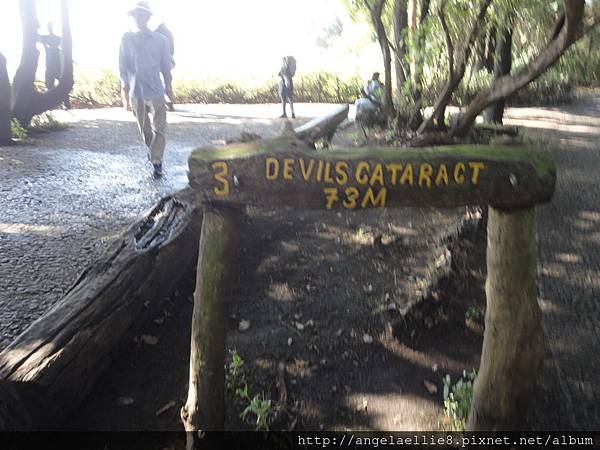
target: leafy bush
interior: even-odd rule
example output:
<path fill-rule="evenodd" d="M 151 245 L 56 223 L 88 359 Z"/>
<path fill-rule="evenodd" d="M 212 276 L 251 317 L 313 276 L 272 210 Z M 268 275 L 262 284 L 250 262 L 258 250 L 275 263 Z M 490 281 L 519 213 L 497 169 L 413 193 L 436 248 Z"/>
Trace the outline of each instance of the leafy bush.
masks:
<path fill-rule="evenodd" d="M 68 128 L 67 124 L 60 122 L 53 116 L 51 112 L 45 112 L 35 116 L 32 119 L 30 126 L 31 129 L 37 131 L 53 131 L 60 130 Z"/>
<path fill-rule="evenodd" d="M 471 406 L 473 395 L 473 384 L 476 377 L 476 372 L 474 368 L 468 374 L 464 370 L 462 376 L 453 386 L 450 375 L 446 375 L 443 380 L 443 392 L 444 404 L 446 415 L 450 420 L 451 431 L 464 431 Z"/>
<path fill-rule="evenodd" d="M 12 138 L 22 140 L 27 138 L 28 137 L 28 133 L 26 129 L 22 126 L 18 120 L 13 118 L 10 123 Z"/>

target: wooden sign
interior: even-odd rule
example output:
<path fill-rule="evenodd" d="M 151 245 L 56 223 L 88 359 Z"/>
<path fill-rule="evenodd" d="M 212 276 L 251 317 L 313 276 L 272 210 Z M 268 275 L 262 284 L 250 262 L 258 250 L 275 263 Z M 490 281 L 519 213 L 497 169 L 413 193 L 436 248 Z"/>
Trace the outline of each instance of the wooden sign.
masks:
<path fill-rule="evenodd" d="M 439 206 L 446 207 L 477 204 L 490 204 L 494 206 L 512 208 L 528 206 L 549 201 L 553 193 L 556 179 L 554 163 L 539 153 L 526 148 L 510 146 L 458 146 L 412 149 L 384 148 L 363 148 L 318 152 L 306 149 L 302 143 L 293 138 L 286 137 L 243 144 L 234 144 L 226 147 L 195 150 L 190 158 L 190 184 L 204 202 L 262 206 L 336 210 L 412 206 Z"/>

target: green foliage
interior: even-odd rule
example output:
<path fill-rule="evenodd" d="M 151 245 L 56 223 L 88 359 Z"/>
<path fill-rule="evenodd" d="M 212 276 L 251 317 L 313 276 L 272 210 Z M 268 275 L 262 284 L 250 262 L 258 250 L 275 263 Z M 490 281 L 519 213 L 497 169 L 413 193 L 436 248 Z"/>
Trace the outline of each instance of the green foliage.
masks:
<path fill-rule="evenodd" d="M 272 412 L 272 401 L 267 399 L 263 393 L 254 396 L 248 405 L 240 415 L 243 420 L 249 419 L 249 415 L 251 414 L 255 416 L 255 431 L 269 431 L 267 419 Z"/>
<path fill-rule="evenodd" d="M 28 133 L 26 129 L 22 126 L 18 120 L 13 118 L 11 121 L 10 125 L 12 137 L 15 139 L 22 140 L 26 139 L 28 137 Z"/>
<path fill-rule="evenodd" d="M 231 361 L 227 367 L 226 378 L 226 389 L 229 394 L 233 396 L 236 402 L 243 408 L 240 414 L 240 418 L 254 427 L 255 431 L 269 431 L 268 420 L 275 410 L 275 406 L 271 400 L 267 398 L 264 392 L 257 394 L 250 398 L 249 390 L 249 386 L 246 380 L 245 369 L 245 362 L 241 356 L 235 351 L 230 351 Z"/>
<path fill-rule="evenodd" d="M 479 311 L 474 307 L 469 307 L 465 313 L 465 320 L 469 321 L 473 321 L 477 319 L 479 316 Z"/>
<path fill-rule="evenodd" d="M 443 394 L 445 411 L 446 415 L 450 420 L 451 431 L 464 431 L 471 406 L 473 395 L 473 384 L 476 377 L 476 370 L 472 369 L 468 374 L 464 370 L 461 378 L 453 386 L 450 375 L 447 374 L 443 379 Z"/>
<path fill-rule="evenodd" d="M 235 81 L 225 82 L 218 82 L 207 80 L 175 79 L 173 89 L 178 103 L 240 103 L 244 104 L 276 103 L 280 102 L 277 80 L 273 79 L 270 83 L 249 87 Z M 347 103 L 353 103 L 359 95 L 362 84 L 360 77 L 355 75 L 343 76 L 324 71 L 295 77 L 295 85 L 294 100 L 298 102 Z M 78 79 L 71 97 L 71 104 L 78 108 L 121 105 L 120 83 L 118 77 L 110 71 L 104 70 L 99 77 L 82 76 Z"/>
<path fill-rule="evenodd" d="M 60 122 L 53 116 L 51 112 L 45 112 L 35 116 L 32 119 L 30 126 L 31 129 L 37 131 L 55 131 L 64 129 L 69 128 L 67 124 Z"/>
<path fill-rule="evenodd" d="M 81 74 L 75 76 L 75 82 L 73 90 L 70 95 L 71 105 L 76 108 L 107 106 L 116 106 L 121 105 L 121 84 L 118 76 L 110 70 L 104 69 L 97 78 Z"/>

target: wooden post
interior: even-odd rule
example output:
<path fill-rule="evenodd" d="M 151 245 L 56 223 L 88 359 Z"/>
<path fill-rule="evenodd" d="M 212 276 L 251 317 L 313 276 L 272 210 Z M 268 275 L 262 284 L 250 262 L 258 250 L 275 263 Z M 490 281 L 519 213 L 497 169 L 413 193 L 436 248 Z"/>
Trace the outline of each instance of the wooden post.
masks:
<path fill-rule="evenodd" d="M 181 418 L 187 432 L 219 430 L 224 429 L 224 371 L 228 307 L 233 279 L 233 261 L 237 250 L 239 217 L 237 211 L 227 208 L 215 208 L 208 206 L 205 211 L 202 226 L 192 322 L 189 389 L 187 401 L 181 411 Z"/>
<path fill-rule="evenodd" d="M 488 220 L 487 275 L 486 289 L 487 303 L 484 340 L 480 368 L 475 382 L 473 402 L 467 425 L 467 431 L 515 430 L 523 427 L 527 405 L 536 380 L 536 375 L 543 357 L 544 341 L 539 307 L 537 301 L 536 275 L 537 249 L 535 222 L 535 211 L 533 207 L 515 210 L 502 210 L 490 207 Z"/>

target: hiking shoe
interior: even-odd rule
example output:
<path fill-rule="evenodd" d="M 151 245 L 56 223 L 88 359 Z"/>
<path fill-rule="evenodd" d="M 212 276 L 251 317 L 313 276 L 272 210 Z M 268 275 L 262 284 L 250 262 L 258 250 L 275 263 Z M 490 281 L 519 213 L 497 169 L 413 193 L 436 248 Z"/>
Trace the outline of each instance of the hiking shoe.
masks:
<path fill-rule="evenodd" d="M 157 177 L 161 177 L 163 174 L 162 163 L 156 163 L 158 164 L 153 164 L 154 170 L 154 176 Z"/>
<path fill-rule="evenodd" d="M 287 118 L 287 114 L 285 113 L 280 116 L 278 117 L 281 118 Z"/>
<path fill-rule="evenodd" d="M 294 119 L 296 118 L 296 116 L 293 112 L 291 117 L 293 118 L 291 119 Z"/>

